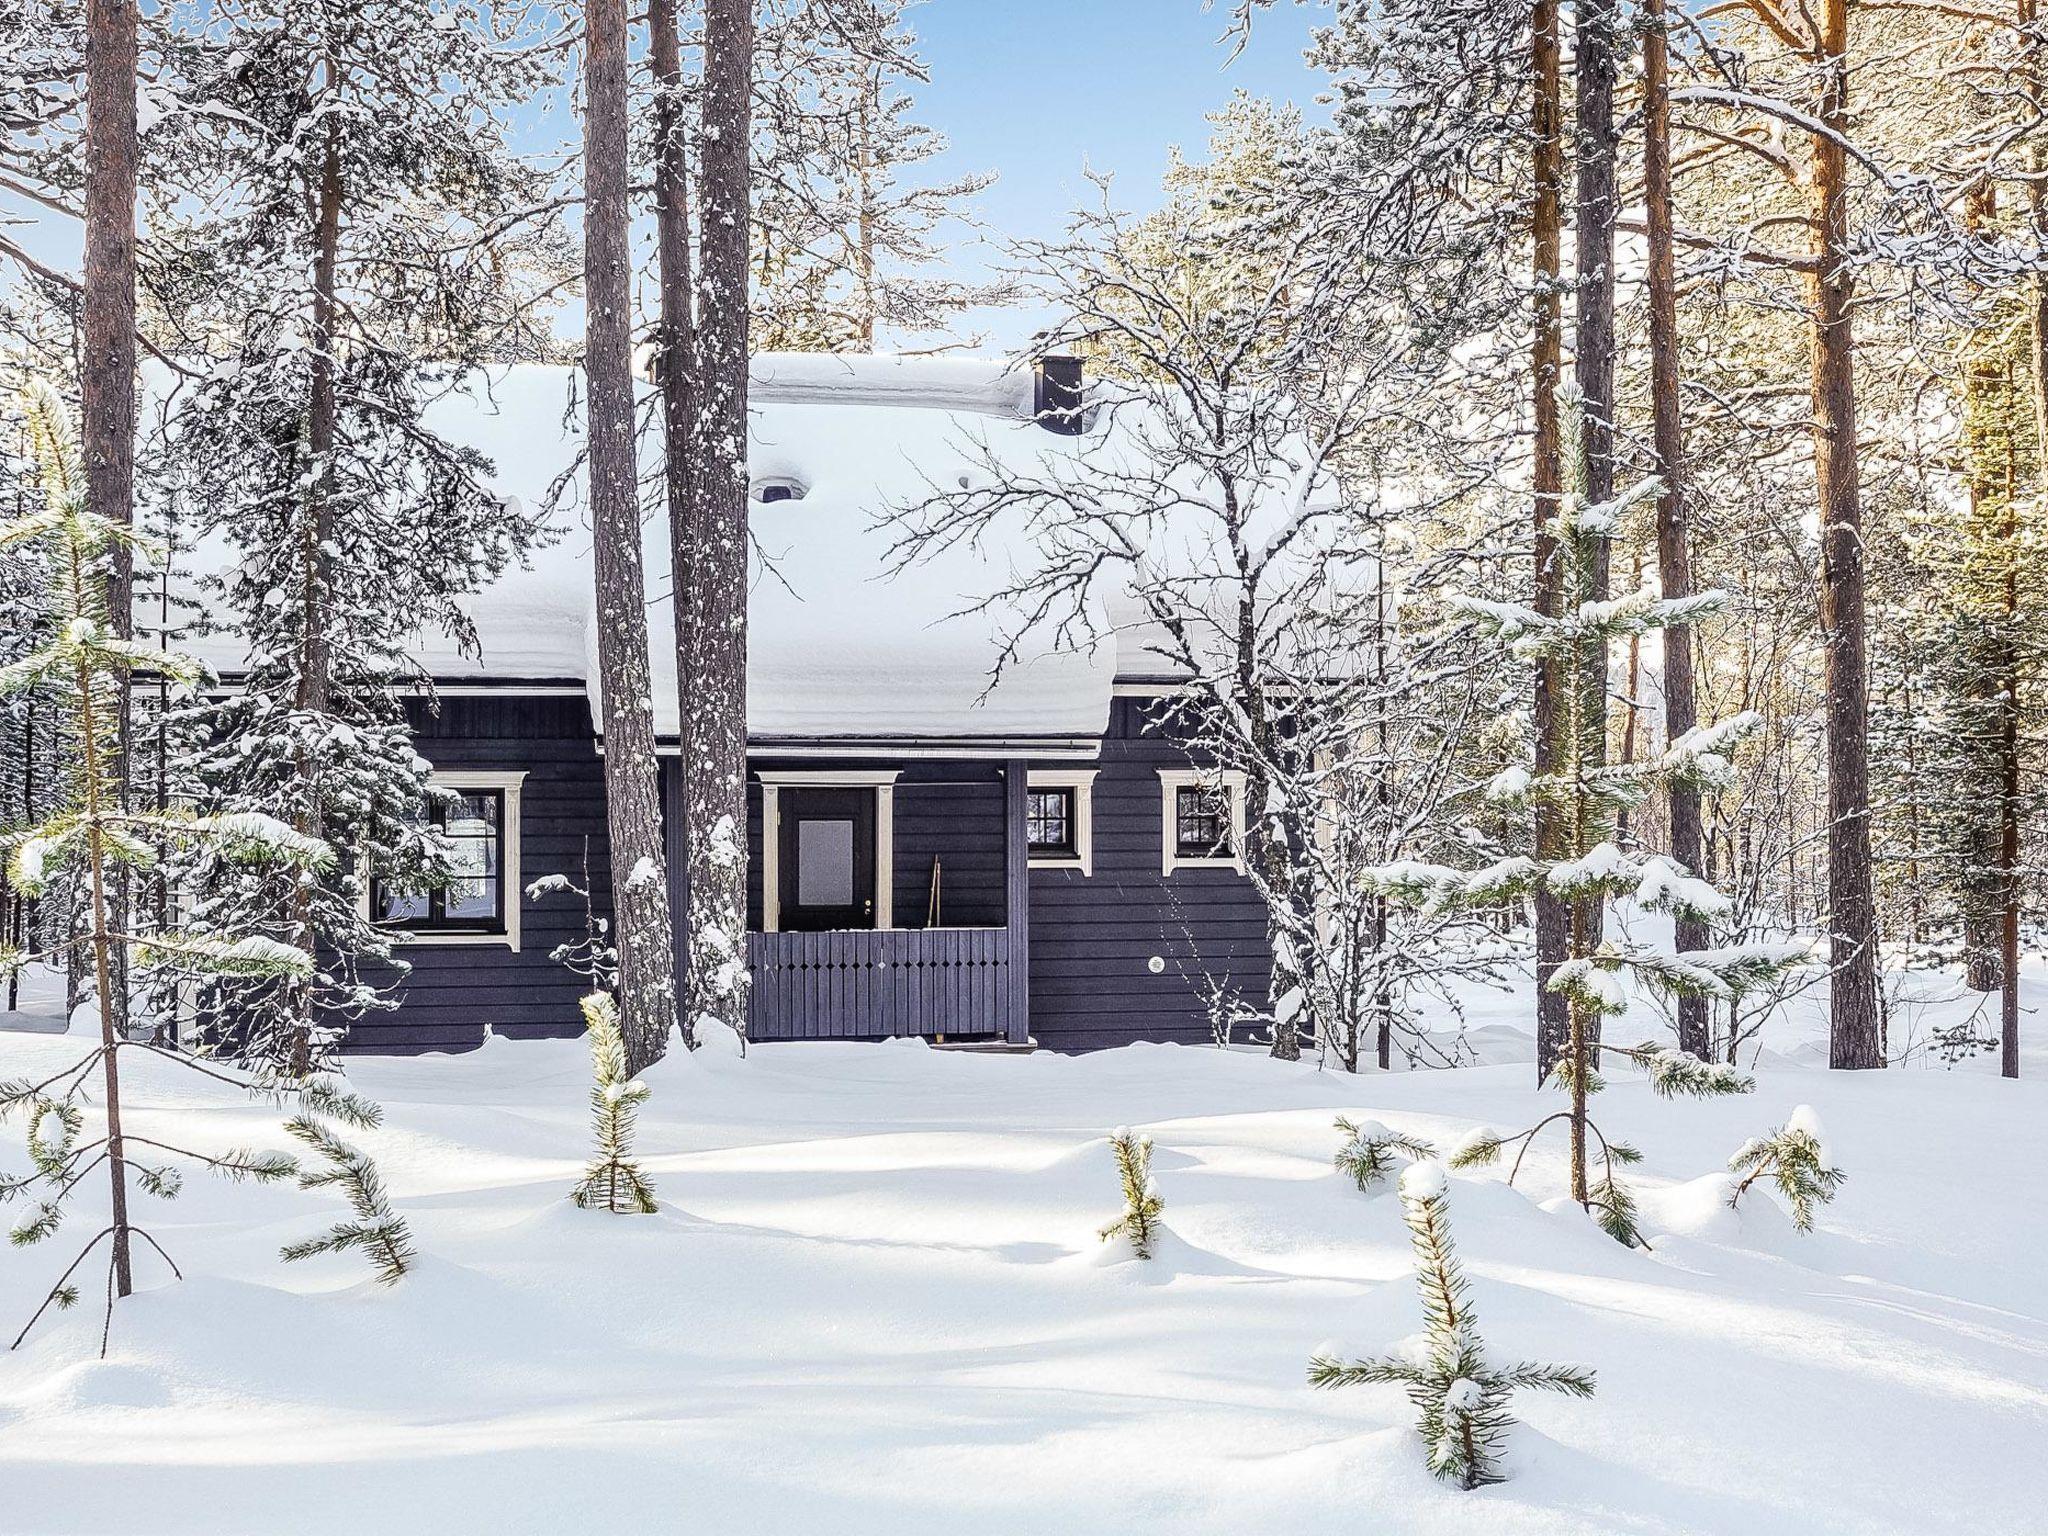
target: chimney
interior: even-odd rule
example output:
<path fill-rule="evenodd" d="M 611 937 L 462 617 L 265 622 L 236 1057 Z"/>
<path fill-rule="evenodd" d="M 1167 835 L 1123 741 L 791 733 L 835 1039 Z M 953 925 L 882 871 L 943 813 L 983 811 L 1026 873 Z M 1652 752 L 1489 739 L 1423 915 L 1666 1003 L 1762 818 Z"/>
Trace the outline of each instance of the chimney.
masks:
<path fill-rule="evenodd" d="M 1074 355 L 1054 354 L 1039 357 L 1034 366 L 1034 418 L 1047 430 L 1061 435 L 1076 436 L 1085 430 L 1085 397 L 1082 359 Z"/>

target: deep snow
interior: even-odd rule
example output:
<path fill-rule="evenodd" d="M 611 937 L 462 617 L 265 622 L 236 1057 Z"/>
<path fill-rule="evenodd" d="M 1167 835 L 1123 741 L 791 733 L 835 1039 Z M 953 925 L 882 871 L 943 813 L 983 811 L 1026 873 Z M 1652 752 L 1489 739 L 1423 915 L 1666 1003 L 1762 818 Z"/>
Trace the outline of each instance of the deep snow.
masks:
<path fill-rule="evenodd" d="M 276 1249 L 334 1219 L 331 1196 L 203 1183 L 148 1217 L 188 1277 L 174 1284 L 149 1260 L 100 1362 L 95 1296 L 0 1362 L 0 1532 L 55 1532 L 1127 1532 L 2021 1532 L 2042 1530 L 2048 1438 L 2048 1090 L 1989 1077 L 1986 1063 L 1835 1075 L 1797 1064 L 1812 1042 L 1782 1039 L 1749 1098 L 1670 1105 L 1624 1077 L 1599 1105 L 1608 1128 L 1641 1144 L 1649 1254 L 1622 1250 L 1562 1200 L 1561 1144 L 1539 1143 L 1514 1190 L 1497 1173 L 1453 1177 L 1452 1210 L 1483 1334 L 1496 1356 L 1580 1363 L 1599 1372 L 1591 1403 L 1526 1394 L 1506 1485 L 1467 1495 L 1430 1480 L 1396 1389 L 1310 1392 L 1303 1368 L 1318 1345 L 1374 1353 L 1419 1328 L 1406 1236 L 1392 1190 L 1363 1196 L 1330 1167 L 1339 1112 L 1449 1144 L 1479 1123 L 1515 1128 L 1554 1104 L 1520 1064 L 1354 1078 L 1210 1049 L 1141 1046 L 1083 1058 L 986 1056 L 889 1045 L 794 1044 L 670 1061 L 654 1070 L 639 1143 L 664 1209 L 644 1219 L 577 1212 L 566 1199 L 587 1148 L 587 1060 L 579 1043 L 495 1043 L 469 1057 L 359 1061 L 354 1081 L 387 1106 L 387 1128 L 368 1137 L 426 1258 L 396 1291 L 372 1287 L 352 1258 L 283 1267 Z M 1741 1142 L 1814 1105 L 1850 1182 L 1806 1238 L 1761 1190 L 1729 1213 L 1711 1175 Z M 141 1130 L 211 1144 L 284 1145 L 275 1116 L 158 1063 L 130 1067 Z M 1150 1264 L 1122 1260 L 1093 1235 L 1120 1207 L 1106 1132 L 1121 1123 L 1150 1133 L 1169 1235 Z M 0 1255 L 0 1321 L 10 1335 L 96 1221 L 88 1204 L 48 1246 Z M 61 1036 L 0 1033 L 0 1075 L 50 1069 L 81 1047 Z M 1486 1000 L 1474 1027 L 1489 1056 L 1510 1051 L 1523 999 Z M 0 1134 L 0 1167 L 24 1166 L 18 1125 Z"/>

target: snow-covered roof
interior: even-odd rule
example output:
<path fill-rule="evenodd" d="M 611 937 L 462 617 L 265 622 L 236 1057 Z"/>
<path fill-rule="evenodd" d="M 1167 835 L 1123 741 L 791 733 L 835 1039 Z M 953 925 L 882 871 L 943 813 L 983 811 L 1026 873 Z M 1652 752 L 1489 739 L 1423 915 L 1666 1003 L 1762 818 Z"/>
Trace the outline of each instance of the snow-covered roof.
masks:
<path fill-rule="evenodd" d="M 1031 373 L 995 360 L 769 355 L 755 360 L 749 459 L 753 481 L 791 480 L 805 488 L 801 499 L 750 503 L 755 549 L 751 572 L 748 719 L 755 739 L 1048 741 L 1100 735 L 1116 669 L 1113 639 L 1084 652 L 1043 646 L 990 682 L 1002 619 L 960 611 L 994 592 L 1029 553 L 997 527 L 970 548 L 953 549 L 892 575 L 890 510 L 988 472 L 991 461 L 1044 475 L 1048 459 L 1091 452 L 1092 440 L 1053 434 L 1032 420 Z M 525 680 L 583 681 L 598 702 L 591 539 L 580 480 L 551 515 L 556 541 L 465 603 L 481 642 L 481 655 L 465 655 L 443 634 L 419 634 L 407 649 L 436 681 L 454 685 Z M 496 491 L 538 508 L 582 446 L 581 382 L 569 368 L 520 366 L 475 377 L 428 409 L 427 425 L 492 460 Z M 671 739 L 678 732 L 667 519 L 656 516 L 644 530 L 657 733 Z M 195 647 L 221 673 L 238 672 L 243 660 L 233 639 L 218 636 Z"/>

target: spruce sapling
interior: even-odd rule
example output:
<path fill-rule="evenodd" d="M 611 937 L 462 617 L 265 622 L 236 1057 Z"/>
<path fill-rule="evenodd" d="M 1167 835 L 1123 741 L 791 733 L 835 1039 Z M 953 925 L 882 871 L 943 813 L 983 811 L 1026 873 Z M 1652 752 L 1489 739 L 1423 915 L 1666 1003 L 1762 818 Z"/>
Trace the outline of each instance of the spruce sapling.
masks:
<path fill-rule="evenodd" d="M 1158 1222 L 1164 1207 L 1150 1169 L 1152 1138 L 1148 1135 L 1134 1135 L 1127 1127 L 1119 1127 L 1109 1138 L 1118 1167 L 1125 1208 L 1120 1218 L 1099 1230 L 1101 1240 L 1108 1241 L 1120 1235 L 1128 1237 L 1137 1256 L 1149 1260 Z"/>
<path fill-rule="evenodd" d="M 1361 1192 L 1367 1192 L 1394 1169 L 1396 1152 L 1415 1162 L 1433 1158 L 1436 1151 L 1428 1142 L 1393 1131 L 1374 1120 L 1355 1122 L 1340 1116 L 1334 1125 L 1349 1138 L 1334 1156 L 1334 1167 L 1352 1177 Z"/>
<path fill-rule="evenodd" d="M 629 1077 L 617 1006 L 607 993 L 593 993 L 581 1000 L 593 1062 L 592 1112 L 598 1152 L 571 1197 L 580 1208 L 606 1210 L 616 1214 L 651 1214 L 658 1208 L 653 1188 L 631 1157 L 638 1107 L 651 1096 L 646 1083 Z"/>
<path fill-rule="evenodd" d="M 410 1271 L 415 1255 L 408 1226 L 391 1206 L 375 1164 L 366 1154 L 337 1136 L 308 1110 L 286 1123 L 286 1131 L 326 1161 L 327 1167 L 299 1172 L 299 1185 L 307 1190 L 339 1186 L 351 1206 L 354 1220 L 337 1223 L 325 1235 L 286 1246 L 281 1255 L 289 1263 L 323 1254 L 359 1250 L 369 1260 L 381 1284 L 394 1285 Z M 376 1106 L 350 1096 L 323 1097 L 319 1107 L 342 1114 L 363 1128 L 373 1128 L 382 1118 Z"/>
<path fill-rule="evenodd" d="M 1729 1205 L 1734 1208 L 1753 1184 L 1768 1176 L 1789 1204 L 1797 1230 L 1811 1231 L 1817 1205 L 1831 1202 L 1847 1175 L 1829 1162 L 1826 1143 L 1817 1115 L 1809 1106 L 1800 1105 L 1779 1130 L 1767 1137 L 1751 1139 L 1730 1158 L 1729 1170 L 1739 1178 L 1730 1192 Z"/>
<path fill-rule="evenodd" d="M 1401 1385 L 1419 1412 L 1418 1427 L 1432 1474 L 1468 1489 L 1500 1481 L 1499 1452 L 1514 1421 L 1507 1409 L 1511 1393 L 1521 1387 L 1592 1396 L 1594 1373 L 1576 1367 L 1518 1363 L 1500 1368 L 1488 1364 L 1449 1227 L 1447 1178 L 1442 1165 L 1432 1160 L 1413 1163 L 1400 1177 L 1399 1192 L 1416 1259 L 1417 1278 L 1427 1329 L 1418 1351 L 1350 1361 L 1319 1353 L 1309 1364 L 1309 1384 L 1322 1389 L 1375 1382 Z"/>

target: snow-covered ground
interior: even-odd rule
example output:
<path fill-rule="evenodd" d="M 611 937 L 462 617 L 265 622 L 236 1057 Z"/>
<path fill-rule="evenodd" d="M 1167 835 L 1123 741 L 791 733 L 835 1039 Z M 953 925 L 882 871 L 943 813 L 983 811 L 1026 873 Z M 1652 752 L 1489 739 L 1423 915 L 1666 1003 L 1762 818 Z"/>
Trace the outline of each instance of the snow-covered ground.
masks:
<path fill-rule="evenodd" d="M 1809 1067 L 1815 1013 L 1808 1001 L 1790 1009 L 1750 1098 L 1673 1105 L 1624 1080 L 1599 1105 L 1606 1125 L 1641 1145 L 1650 1253 L 1624 1251 L 1563 1202 L 1559 1144 L 1539 1143 L 1514 1190 L 1497 1173 L 1455 1177 L 1451 1203 L 1483 1333 L 1496 1356 L 1585 1364 L 1600 1377 L 1593 1401 L 1524 1396 L 1506 1484 L 1467 1495 L 1430 1479 L 1396 1389 L 1308 1390 L 1303 1367 L 1319 1344 L 1373 1352 L 1419 1328 L 1405 1231 L 1393 1195 L 1363 1196 L 1330 1169 L 1339 1112 L 1449 1143 L 1478 1123 L 1514 1128 L 1556 1103 L 1520 1064 L 1354 1078 L 1211 1049 L 1139 1047 L 1077 1059 L 950 1054 L 915 1045 L 777 1045 L 662 1064 L 640 1142 L 664 1209 L 644 1219 L 578 1212 L 565 1199 L 586 1150 L 586 1056 L 578 1043 L 494 1044 L 470 1057 L 360 1061 L 353 1078 L 387 1107 L 387 1128 L 368 1136 L 425 1256 L 416 1276 L 384 1291 L 351 1258 L 282 1267 L 276 1250 L 333 1219 L 330 1196 L 197 1182 L 149 1221 L 187 1277 L 176 1284 L 149 1258 L 101 1362 L 95 1294 L 0 1362 L 0 1531 L 39 1533 L 680 1532 L 1436 1532 L 2017 1533 L 2044 1529 L 2048 1460 L 2048 1090 L 1997 1081 L 1985 1060 L 1849 1076 Z M 1803 1102 L 1817 1107 L 1849 1183 L 1808 1237 L 1763 1196 L 1730 1214 L 1696 1181 Z M 284 1145 L 275 1117 L 167 1066 L 131 1065 L 138 1129 L 211 1145 Z M 1151 1263 L 1113 1262 L 1093 1234 L 1118 1208 L 1106 1130 L 1121 1123 L 1150 1131 L 1170 1236 Z M 0 1255 L 2 1343 L 98 1221 L 89 1203 L 49 1245 Z M 80 1045 L 57 1035 L 0 1032 L 0 1076 L 52 1070 Z M 1525 999 L 1496 998 L 1474 1011 L 1488 1058 L 1511 1054 Z M 0 1168 L 24 1168 L 19 1128 L 8 1128 Z"/>

